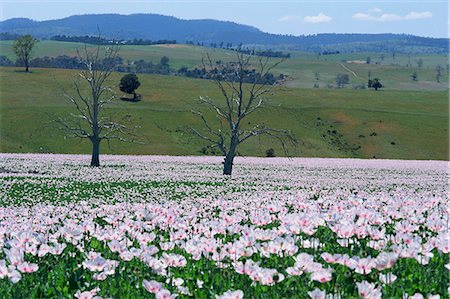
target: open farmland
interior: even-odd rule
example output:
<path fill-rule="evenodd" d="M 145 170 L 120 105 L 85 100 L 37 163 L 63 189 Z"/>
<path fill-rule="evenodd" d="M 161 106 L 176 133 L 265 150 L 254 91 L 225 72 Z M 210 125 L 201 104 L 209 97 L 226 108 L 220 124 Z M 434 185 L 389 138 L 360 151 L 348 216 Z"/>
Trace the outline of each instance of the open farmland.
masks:
<path fill-rule="evenodd" d="M 221 176 L 221 157 L 102 156 L 103 167 L 93 168 L 86 166 L 90 157 L 72 155 L 0 154 L 0 297 L 31 298 L 90 298 L 95 295 L 107 298 L 152 298 L 151 292 L 158 298 L 323 298 L 325 293 L 334 298 L 400 298 L 404 296 L 441 296 L 431 298 L 448 298 L 449 256 L 449 214 L 447 162 L 382 160 L 330 159 L 237 158 L 233 178 Z"/>
<path fill-rule="evenodd" d="M 292 57 L 277 67 L 273 72 L 285 74 L 289 76 L 288 86 L 306 88 L 313 88 L 314 84 L 318 84 L 320 88 L 326 88 L 330 85 L 336 85 L 336 76 L 341 73 L 350 75 L 350 80 L 349 88 L 366 84 L 369 70 L 372 78 L 380 78 L 385 88 L 392 90 L 448 90 L 448 72 L 447 68 L 449 56 L 442 54 L 406 54 L 398 53 L 394 56 L 390 53 L 356 53 L 323 55 L 319 56 L 315 53 L 288 50 L 284 53 L 290 53 Z M 121 47 L 120 54 L 124 62 L 142 60 L 158 63 L 163 55 L 170 58 L 170 67 L 175 71 L 184 66 L 189 68 L 201 67 L 202 56 L 209 51 L 215 60 L 220 60 L 224 62 L 234 61 L 237 53 L 231 50 L 180 44 L 160 45 L 125 45 Z M 66 55 L 72 57 L 77 56 L 77 50 L 84 50 L 85 44 L 81 43 L 50 41 L 40 41 L 36 46 L 33 57 L 37 57 Z M 12 41 L 0 41 L 0 52 L 14 62 L 16 58 L 12 50 Z M 440 83 L 436 83 L 436 73 L 435 69 L 438 65 L 442 67 Z M 418 76 L 419 81 L 411 81 L 411 75 L 415 72 Z M 366 58 L 370 56 L 371 64 L 366 64 Z M 422 64 L 421 68 L 417 65 L 420 60 Z M 94 48 L 94 45 L 87 45 L 88 48 Z M 319 80 L 316 79 L 316 72 L 319 76 Z"/>
<path fill-rule="evenodd" d="M 298 147 L 288 149 L 292 156 L 327 157 L 341 157 L 448 160 L 448 93 L 444 91 L 368 90 L 336 89 L 323 89 L 284 87 L 268 98 L 266 106 L 255 114 L 243 125 L 244 129 L 253 127 L 254 123 L 263 122 L 275 128 L 290 129 L 299 141 Z M 52 123 L 58 116 L 66 116 L 74 112 L 72 104 L 64 97 L 62 88 L 72 91 L 71 81 L 79 74 L 76 70 L 48 69 L 32 69 L 32 73 L 26 74 L 18 68 L 2 67 L 0 71 L 1 93 L 0 127 L 2 141 L 0 146 L 1 152 L 90 153 L 90 142 L 69 138 Z M 100 144 L 102 153 L 131 154 L 199 155 L 205 143 L 184 132 L 186 126 L 201 126 L 201 120 L 191 113 L 191 109 L 202 109 L 195 100 L 200 96 L 208 96 L 220 104 L 222 97 L 211 81 L 184 77 L 138 74 L 142 86 L 136 91 L 142 95 L 142 101 L 135 103 L 117 101 L 110 109 L 108 113 L 120 115 L 131 115 L 133 122 L 141 127 L 136 133 L 140 135 L 144 143 L 140 144 L 111 142 L 111 148 L 105 143 Z M 284 154 L 281 146 L 273 140 L 262 137 L 248 140 L 240 150 L 241 155 L 264 156 L 267 149 L 274 148 L 277 156 Z M 118 95 L 122 94 L 117 87 L 121 74 L 114 73 L 110 81 Z M 207 114 L 216 126 L 216 120 L 212 114 Z"/>

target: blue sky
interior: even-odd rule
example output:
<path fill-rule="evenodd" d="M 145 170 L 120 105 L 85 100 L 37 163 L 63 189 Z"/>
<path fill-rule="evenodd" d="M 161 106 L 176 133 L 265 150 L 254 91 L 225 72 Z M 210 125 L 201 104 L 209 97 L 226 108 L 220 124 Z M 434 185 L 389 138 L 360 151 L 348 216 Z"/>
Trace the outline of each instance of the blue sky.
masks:
<path fill-rule="evenodd" d="M 148 1 L 112 1 L 68 0 L 64 1 L 52 0 L 0 0 L 0 20 L 16 17 L 25 17 L 37 20 L 56 19 L 76 14 L 99 13 L 118 13 L 122 14 L 143 13 L 155 13 L 174 16 L 185 19 L 200 19 L 207 18 L 232 21 L 254 26 L 266 32 L 297 35 L 323 33 L 408 33 L 422 36 L 447 37 L 449 28 L 449 9 L 447 1 L 440 0 L 434 1 L 406 1 L 402 0 L 390 1 L 334 1 L 330 0 L 314 1 L 310 0 L 272 1 L 236 1 L 201 0 L 193 1 L 184 0 Z"/>

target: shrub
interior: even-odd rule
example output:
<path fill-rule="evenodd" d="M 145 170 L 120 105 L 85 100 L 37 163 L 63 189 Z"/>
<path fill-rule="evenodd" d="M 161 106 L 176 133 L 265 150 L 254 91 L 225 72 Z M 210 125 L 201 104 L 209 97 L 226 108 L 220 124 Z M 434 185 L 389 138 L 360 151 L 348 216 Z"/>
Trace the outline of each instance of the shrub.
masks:
<path fill-rule="evenodd" d="M 265 153 L 266 155 L 266 157 L 275 157 L 275 150 L 272 148 L 268 148 L 270 149 L 267 149 Z"/>

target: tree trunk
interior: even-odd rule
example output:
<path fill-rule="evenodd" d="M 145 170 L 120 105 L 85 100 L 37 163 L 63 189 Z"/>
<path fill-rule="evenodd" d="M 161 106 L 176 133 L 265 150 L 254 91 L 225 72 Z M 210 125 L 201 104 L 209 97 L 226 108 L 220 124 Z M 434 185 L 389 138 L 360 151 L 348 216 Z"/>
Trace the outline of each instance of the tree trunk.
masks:
<path fill-rule="evenodd" d="M 133 91 L 133 99 L 136 99 L 136 93 L 137 92 Z"/>
<path fill-rule="evenodd" d="M 100 140 L 98 139 L 92 139 L 91 141 L 93 146 L 92 151 L 91 165 L 92 167 L 96 167 L 100 166 L 99 158 Z"/>
<path fill-rule="evenodd" d="M 29 72 L 29 68 L 28 61 L 25 61 L 25 66 L 26 70 L 24 71 Z"/>
<path fill-rule="evenodd" d="M 232 173 L 232 169 L 233 165 L 234 155 L 231 155 L 229 154 L 225 157 L 224 162 L 223 175 L 231 175 Z"/>
<path fill-rule="evenodd" d="M 232 175 L 233 161 L 236 154 L 236 150 L 238 145 L 238 142 L 237 129 L 236 132 L 233 132 L 233 138 L 232 136 L 230 147 L 228 152 L 224 160 L 224 164 L 223 173 L 225 175 Z"/>

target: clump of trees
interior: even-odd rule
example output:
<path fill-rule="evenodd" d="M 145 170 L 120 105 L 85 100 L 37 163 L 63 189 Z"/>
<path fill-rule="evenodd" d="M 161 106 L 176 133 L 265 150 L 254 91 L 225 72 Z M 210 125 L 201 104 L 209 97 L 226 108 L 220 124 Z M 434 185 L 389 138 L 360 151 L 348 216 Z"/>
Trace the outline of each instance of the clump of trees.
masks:
<path fill-rule="evenodd" d="M 346 86 L 345 85 L 349 84 L 349 75 L 347 74 L 341 74 L 341 73 L 336 76 L 336 83 L 338 88 L 342 88 Z"/>
<path fill-rule="evenodd" d="M 170 60 L 167 56 L 163 56 L 160 60 L 160 62 L 156 64 L 152 62 L 147 62 L 143 60 L 136 61 L 134 62 L 135 72 L 138 73 L 149 73 L 154 74 L 169 75 L 170 73 Z M 118 70 L 121 71 L 121 69 Z"/>
<path fill-rule="evenodd" d="M 80 61 L 78 57 L 70 57 L 66 55 L 59 55 L 61 56 L 53 57 L 47 57 L 49 56 L 33 58 L 30 62 L 30 66 L 34 67 L 49 68 L 75 69 L 80 69 L 84 66 L 82 62 Z"/>
<path fill-rule="evenodd" d="M 340 54 L 340 51 L 336 50 L 327 50 L 323 51 L 319 54 L 322 55 L 331 55 Z"/>
<path fill-rule="evenodd" d="M 4 55 L 0 55 L 0 66 L 13 66 L 15 63 L 9 59 L 5 56 Z"/>
<path fill-rule="evenodd" d="M 252 137 L 266 135 L 280 141 L 287 154 L 287 143 L 295 144 L 295 140 L 289 130 L 272 128 L 261 122 L 249 127 L 251 115 L 263 107 L 265 97 L 271 94 L 276 86 L 276 82 L 270 84 L 262 79 L 284 60 L 282 59 L 270 65 L 269 58 L 257 57 L 256 62 L 257 70 L 252 67 L 254 56 L 237 52 L 236 61 L 232 65 L 234 72 L 215 72 L 216 65 L 208 53 L 203 61 L 203 68 L 208 70 L 212 80 L 220 91 L 221 100 L 213 100 L 207 97 L 200 97 L 199 101 L 215 112 L 217 124 L 215 126 L 211 124 L 211 120 L 200 111 L 191 111 L 200 118 L 203 125 L 203 129 L 188 127 L 189 132 L 201 139 L 209 143 L 208 148 L 216 148 L 224 155 L 223 170 L 223 175 L 232 175 L 233 162 L 238 150 L 239 145 Z M 253 81 L 247 81 L 249 72 L 253 72 L 258 75 L 252 76 Z"/>
<path fill-rule="evenodd" d="M 29 72 L 29 63 L 31 58 L 32 52 L 32 51 L 38 40 L 33 37 L 34 36 L 27 34 L 29 35 L 24 35 L 16 39 L 13 43 L 13 50 L 17 57 L 18 63 L 25 66 L 25 72 Z"/>
<path fill-rule="evenodd" d="M 0 35 L 0 40 L 15 40 L 21 37 L 21 36 L 22 35 L 13 33 L 5 32 L 1 32 Z"/>
<path fill-rule="evenodd" d="M 122 77 L 120 81 L 119 87 L 121 91 L 126 93 L 129 94 L 133 94 L 133 96 L 132 100 L 136 100 L 138 97 L 135 91 L 141 85 L 137 76 L 138 75 L 132 74 L 127 74 Z"/>
<path fill-rule="evenodd" d="M 274 51 L 270 49 L 266 50 L 258 50 L 239 47 L 235 49 L 231 49 L 239 52 L 245 54 L 259 56 L 267 57 L 280 58 L 289 58 L 291 57 L 290 53 L 285 53 L 281 51 Z"/>
<path fill-rule="evenodd" d="M 84 64 L 79 57 L 72 57 L 65 55 L 61 55 L 56 57 L 47 57 L 49 56 L 35 58 L 31 60 L 29 64 L 34 67 L 51 68 L 74 69 L 80 69 L 84 68 Z M 98 62 L 100 66 L 101 65 L 107 66 L 111 64 L 115 65 L 116 70 L 118 70 L 119 66 L 123 63 L 123 59 L 120 57 L 115 57 L 114 60 L 116 61 L 110 61 L 105 58 Z"/>
<path fill-rule="evenodd" d="M 247 83 L 251 84 L 257 81 L 261 84 L 271 85 L 282 82 L 286 76 L 282 74 L 275 76 L 272 72 L 260 73 L 257 69 L 251 68 L 245 69 L 239 74 L 236 73 L 236 62 L 224 63 L 221 61 L 217 61 L 210 67 L 206 68 L 204 67 L 200 68 L 196 67 L 190 70 L 186 67 L 181 67 L 178 71 L 178 75 L 180 75 L 194 78 L 207 79 L 213 80 L 218 77 L 222 77 L 234 82 L 238 82 L 242 80 L 244 84 Z M 244 55 L 243 53 L 237 52 L 240 54 Z"/>
<path fill-rule="evenodd" d="M 376 91 L 384 86 L 382 84 L 379 79 L 379 78 L 375 78 L 373 79 L 369 79 L 368 82 L 368 87 L 370 88 L 374 88 Z"/>
<path fill-rule="evenodd" d="M 58 41 L 71 42 L 78 42 L 87 44 L 91 44 L 98 45 L 96 44 L 107 45 L 111 44 L 132 45 L 147 45 L 168 44 L 177 44 L 176 40 L 172 40 L 164 39 L 155 41 L 143 39 L 123 40 L 116 40 L 108 39 L 96 36 L 84 35 L 86 36 L 75 36 L 57 35 L 51 37 L 50 40 Z"/>

